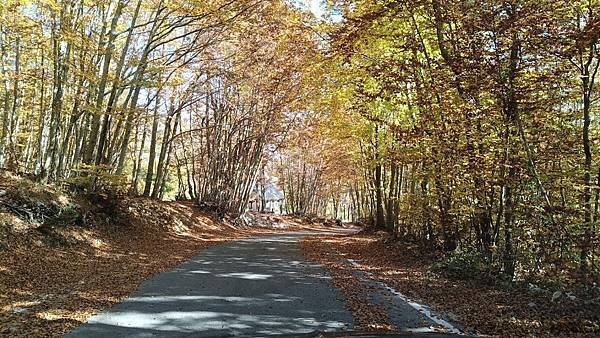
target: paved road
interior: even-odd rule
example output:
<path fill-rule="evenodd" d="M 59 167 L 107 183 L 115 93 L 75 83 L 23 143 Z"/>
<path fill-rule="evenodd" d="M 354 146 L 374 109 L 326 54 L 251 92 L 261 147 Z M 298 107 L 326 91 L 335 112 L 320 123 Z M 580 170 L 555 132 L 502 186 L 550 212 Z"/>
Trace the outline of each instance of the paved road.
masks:
<path fill-rule="evenodd" d="M 342 294 L 331 286 L 330 278 L 322 267 L 303 260 L 298 244 L 299 240 L 305 233 L 294 233 L 241 240 L 209 248 L 194 258 L 172 270 L 161 274 L 143 283 L 137 292 L 120 304 L 105 312 L 92 317 L 88 322 L 71 333 L 67 337 L 184 337 L 261 336 L 304 333 L 315 331 L 344 331 L 353 329 L 352 315 L 345 309 Z"/>
<path fill-rule="evenodd" d="M 209 248 L 189 261 L 168 272 L 162 273 L 143 283 L 137 292 L 123 302 L 110 309 L 91 318 L 87 323 L 65 336 L 69 338 L 76 337 L 224 337 L 236 336 L 259 337 L 278 335 L 295 336 L 318 331 L 325 332 L 353 331 L 354 327 L 351 314 L 344 308 L 344 300 L 340 292 L 332 287 L 330 278 L 324 268 L 319 265 L 305 261 L 302 256 L 298 244 L 301 238 L 314 232 L 273 235 L 241 240 Z M 417 310 L 382 283 L 373 280 L 366 272 L 356 272 L 358 278 L 368 285 L 368 295 L 372 302 L 383 306 L 399 332 L 385 337 L 405 337 L 425 332 L 424 337 L 449 337 L 431 332 L 431 327 L 437 325 L 432 318 Z"/>

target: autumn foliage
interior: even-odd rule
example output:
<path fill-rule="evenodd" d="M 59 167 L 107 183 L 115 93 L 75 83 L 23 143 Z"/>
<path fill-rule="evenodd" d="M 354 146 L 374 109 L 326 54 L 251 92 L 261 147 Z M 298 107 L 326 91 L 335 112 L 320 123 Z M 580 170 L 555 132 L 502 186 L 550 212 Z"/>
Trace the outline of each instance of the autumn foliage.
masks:
<path fill-rule="evenodd" d="M 321 165 L 320 177 L 329 176 L 326 184 L 332 185 L 340 176 L 342 184 L 313 204 L 330 206 L 319 211 L 338 218 L 335 199 L 342 199 L 350 210 L 344 217 L 389 229 L 397 238 L 448 253 L 472 252 L 484 272 L 514 280 L 532 280 L 561 283 L 598 278 L 598 212 L 600 204 L 600 174 L 597 156 L 599 130 L 595 115 L 598 108 L 597 72 L 600 66 L 598 54 L 600 27 L 598 1 L 410 1 L 339 1 L 330 4 L 330 19 L 322 22 L 326 61 L 320 65 L 324 75 L 318 101 L 311 106 L 320 125 L 309 141 L 314 145 L 307 153 L 320 159 L 339 158 L 343 169 Z M 284 176 L 301 178 L 316 162 L 309 158 Z"/>

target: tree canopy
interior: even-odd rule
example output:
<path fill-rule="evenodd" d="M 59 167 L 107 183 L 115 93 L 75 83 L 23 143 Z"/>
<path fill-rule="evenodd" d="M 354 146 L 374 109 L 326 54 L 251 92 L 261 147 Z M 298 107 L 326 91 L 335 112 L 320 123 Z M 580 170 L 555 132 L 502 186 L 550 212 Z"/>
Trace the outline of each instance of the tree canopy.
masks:
<path fill-rule="evenodd" d="M 239 215 L 247 210 L 250 197 L 266 176 L 272 177 L 285 193 L 285 212 L 315 214 L 370 224 L 393 231 L 395 237 L 432 250 L 473 253 L 483 258 L 488 270 L 511 279 L 552 276 L 567 280 L 598 274 L 600 182 L 597 73 L 599 68 L 600 2 L 596 0 L 449 1 L 445 0 L 333 0 L 323 4 L 324 14 L 316 17 L 296 1 L 232 0 L 187 1 L 171 0 L 22 0 L 0 2 L 0 168 L 34 175 L 40 181 L 59 182 L 76 191 L 114 191 L 157 198 L 191 199 L 202 205 Z"/>

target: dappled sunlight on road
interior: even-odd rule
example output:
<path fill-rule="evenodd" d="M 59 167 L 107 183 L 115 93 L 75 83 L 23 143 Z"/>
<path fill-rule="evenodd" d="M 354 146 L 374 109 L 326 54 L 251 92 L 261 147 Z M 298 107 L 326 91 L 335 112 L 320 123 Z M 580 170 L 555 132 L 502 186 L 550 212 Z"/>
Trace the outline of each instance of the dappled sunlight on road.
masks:
<path fill-rule="evenodd" d="M 344 307 L 342 296 L 330 284 L 330 278 L 321 266 L 303 261 L 297 242 L 304 235 L 295 233 L 244 239 L 213 247 L 188 261 L 143 283 L 138 292 L 108 311 L 92 317 L 87 324 L 74 331 L 70 337 L 89 336 L 114 336 L 149 335 L 168 336 L 193 333 L 198 336 L 215 336 L 244 334 L 259 335 L 305 333 L 317 330 L 325 331 L 346 330 L 353 326 L 352 316 Z"/>
<path fill-rule="evenodd" d="M 329 331 L 346 327 L 348 323 L 337 321 L 322 321 L 310 316 L 282 316 L 241 314 L 226 312 L 196 311 L 170 311 L 155 313 L 143 313 L 130 311 L 114 313 L 110 316 L 100 316 L 90 321 L 97 328 L 91 330 L 99 333 L 113 331 L 108 326 L 118 327 L 128 333 L 138 335 L 144 332 L 157 334 L 157 331 L 167 331 L 171 333 L 202 333 L 210 336 L 243 334 L 251 330 L 254 334 L 265 335 L 305 332 L 309 332 L 317 329 Z M 310 315 L 311 311 L 304 311 L 304 315 Z M 252 306 L 252 304 L 245 304 L 245 306 Z"/>

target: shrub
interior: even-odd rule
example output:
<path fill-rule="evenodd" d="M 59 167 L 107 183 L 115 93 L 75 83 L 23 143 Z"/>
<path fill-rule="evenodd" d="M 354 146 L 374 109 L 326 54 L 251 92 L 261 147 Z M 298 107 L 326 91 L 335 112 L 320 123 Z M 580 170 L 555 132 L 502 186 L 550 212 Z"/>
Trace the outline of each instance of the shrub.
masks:
<path fill-rule="evenodd" d="M 470 249 L 457 249 L 451 253 L 451 254 L 435 264 L 433 265 L 434 269 L 443 270 L 451 276 L 462 279 L 467 279 L 476 278 L 482 276 L 486 269 L 485 262 L 478 251 Z"/>
<path fill-rule="evenodd" d="M 70 204 L 65 207 L 60 209 L 57 214 L 45 221 L 43 225 L 52 226 L 83 225 L 83 218 L 80 206 L 71 202 Z"/>
<path fill-rule="evenodd" d="M 118 175 L 111 173 L 111 167 L 104 165 L 83 165 L 78 171 L 79 175 L 68 179 L 67 182 L 71 189 L 79 193 L 100 192 L 115 194 L 122 194 L 126 193 L 127 187 L 127 178 L 123 175 Z"/>

